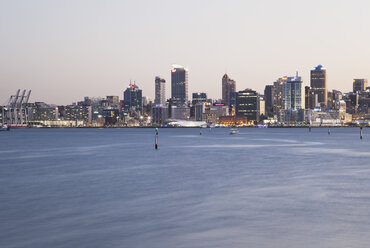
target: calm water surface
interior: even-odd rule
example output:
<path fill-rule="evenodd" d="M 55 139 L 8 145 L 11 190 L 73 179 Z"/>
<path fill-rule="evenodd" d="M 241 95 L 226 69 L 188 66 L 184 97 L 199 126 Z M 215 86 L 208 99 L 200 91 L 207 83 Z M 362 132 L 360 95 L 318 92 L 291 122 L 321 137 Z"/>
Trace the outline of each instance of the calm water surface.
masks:
<path fill-rule="evenodd" d="M 199 136 L 199 129 L 159 129 L 160 150 L 154 150 L 154 129 L 38 129 L 16 130 L 0 133 L 0 247 L 8 248 L 23 247 L 98 247 L 157 248 L 240 247 L 370 247 L 370 129 L 364 129 L 364 139 L 360 142 L 358 129 L 342 129 L 332 129 L 330 137 L 325 129 L 313 129 L 310 134 L 307 129 L 240 129 L 240 135 L 229 135 L 229 129 L 203 130 L 203 135 Z"/>

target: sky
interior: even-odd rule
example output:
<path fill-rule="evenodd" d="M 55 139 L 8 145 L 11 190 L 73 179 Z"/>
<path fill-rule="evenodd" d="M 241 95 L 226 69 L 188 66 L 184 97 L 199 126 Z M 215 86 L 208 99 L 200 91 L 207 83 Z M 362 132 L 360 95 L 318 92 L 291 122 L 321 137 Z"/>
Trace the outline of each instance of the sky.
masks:
<path fill-rule="evenodd" d="M 210 98 L 221 99 L 221 79 L 225 72 L 236 81 L 237 90 L 250 88 L 262 93 L 266 85 L 283 76 L 294 76 L 297 70 L 302 77 L 305 85 L 309 85 L 309 74 L 311 69 L 321 63 L 327 68 L 328 90 L 351 91 L 353 78 L 370 78 L 370 0 L 314 0 L 308 1 L 286 0 L 192 0 L 180 1 L 158 0 L 154 1 L 134 0 L 130 1 L 96 0 L 0 0 L 0 105 L 5 104 L 16 89 L 32 89 L 30 102 L 39 101 L 55 104 L 68 104 L 82 100 L 86 96 L 104 97 L 108 95 L 117 95 L 123 98 L 123 93 L 132 79 L 143 91 L 143 95 L 154 99 L 154 77 L 160 76 L 167 80 L 166 97 L 170 97 L 170 72 L 172 63 L 189 67 L 189 96 L 194 92 L 206 92 Z"/>

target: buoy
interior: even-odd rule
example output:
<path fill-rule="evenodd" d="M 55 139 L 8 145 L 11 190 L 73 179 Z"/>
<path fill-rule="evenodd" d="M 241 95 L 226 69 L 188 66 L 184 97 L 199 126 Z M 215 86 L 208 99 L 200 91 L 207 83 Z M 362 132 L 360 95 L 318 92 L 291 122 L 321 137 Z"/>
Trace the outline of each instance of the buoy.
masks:
<path fill-rule="evenodd" d="M 158 149 L 158 128 L 156 128 L 155 131 L 156 131 L 155 140 L 155 149 Z"/>

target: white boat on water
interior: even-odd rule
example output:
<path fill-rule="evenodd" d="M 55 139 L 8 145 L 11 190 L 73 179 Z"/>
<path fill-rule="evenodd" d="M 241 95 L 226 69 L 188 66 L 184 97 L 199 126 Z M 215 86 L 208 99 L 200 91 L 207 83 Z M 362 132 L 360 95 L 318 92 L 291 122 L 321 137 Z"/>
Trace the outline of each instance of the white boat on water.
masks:
<path fill-rule="evenodd" d="M 230 131 L 230 135 L 240 134 L 239 133 L 239 132 L 237 128 L 231 128 Z"/>
<path fill-rule="evenodd" d="M 0 128 L 0 131 L 9 131 L 10 130 L 10 126 L 9 126 L 5 124 L 6 125 L 2 125 Z"/>

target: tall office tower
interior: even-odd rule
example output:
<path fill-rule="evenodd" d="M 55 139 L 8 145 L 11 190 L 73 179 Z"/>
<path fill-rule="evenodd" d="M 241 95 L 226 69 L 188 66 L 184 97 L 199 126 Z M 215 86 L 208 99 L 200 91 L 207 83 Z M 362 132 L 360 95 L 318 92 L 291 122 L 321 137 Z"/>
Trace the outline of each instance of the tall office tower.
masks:
<path fill-rule="evenodd" d="M 236 83 L 234 80 L 230 79 L 228 75 L 227 74 L 223 74 L 225 75 L 222 78 L 222 102 L 228 106 L 232 105 L 231 104 L 230 102 L 231 94 L 231 93 L 236 91 Z"/>
<path fill-rule="evenodd" d="M 166 83 L 165 79 L 163 79 L 157 76 L 156 78 L 155 76 L 155 97 L 154 104 L 159 105 L 164 105 L 166 104 L 165 91 L 165 83 Z"/>
<path fill-rule="evenodd" d="M 195 105 L 197 103 L 202 103 L 207 101 L 207 94 L 205 93 L 193 93 L 192 96 L 192 105 Z"/>
<path fill-rule="evenodd" d="M 265 100 L 265 115 L 268 117 L 272 117 L 273 115 L 274 97 L 274 86 L 272 85 L 266 85 L 265 88 L 264 92 Z"/>
<path fill-rule="evenodd" d="M 125 111 L 129 111 L 131 116 L 136 116 L 141 115 L 143 109 L 142 98 L 142 91 L 135 83 L 134 85 L 130 83 L 126 90 L 124 92 L 124 101 L 123 103 Z"/>
<path fill-rule="evenodd" d="M 312 91 L 310 86 L 306 86 L 305 89 L 305 109 L 314 109 L 315 107 L 315 96 Z"/>
<path fill-rule="evenodd" d="M 171 71 L 171 94 L 172 102 L 176 105 L 178 106 L 187 104 L 188 100 L 188 69 L 182 66 L 178 65 L 173 65 L 173 67 Z"/>
<path fill-rule="evenodd" d="M 297 72 L 297 75 L 294 77 L 288 77 L 286 81 L 283 85 L 283 106 L 285 110 L 292 109 L 304 109 L 305 107 L 305 97 L 304 99 L 305 94 L 301 77 L 299 77 Z"/>
<path fill-rule="evenodd" d="M 283 86 L 286 81 L 289 78 L 285 76 L 285 77 L 280 78 L 276 81 L 274 83 L 274 99 L 273 110 L 273 114 L 276 115 L 278 114 L 279 110 L 283 109 Z"/>
<path fill-rule="evenodd" d="M 359 92 L 360 93 L 366 91 L 367 85 L 368 87 L 368 80 L 366 79 L 354 79 L 353 82 L 353 93 Z"/>
<path fill-rule="evenodd" d="M 260 114 L 259 113 L 259 109 L 260 97 L 257 92 L 250 89 L 245 89 L 247 90 L 237 92 L 236 95 L 236 116 L 246 116 L 248 121 L 259 121 Z"/>
<path fill-rule="evenodd" d="M 326 70 L 322 65 L 318 65 L 317 67 L 312 70 L 311 71 L 311 89 L 314 95 L 317 95 L 318 103 L 321 107 L 325 108 L 327 105 L 327 77 Z"/>

